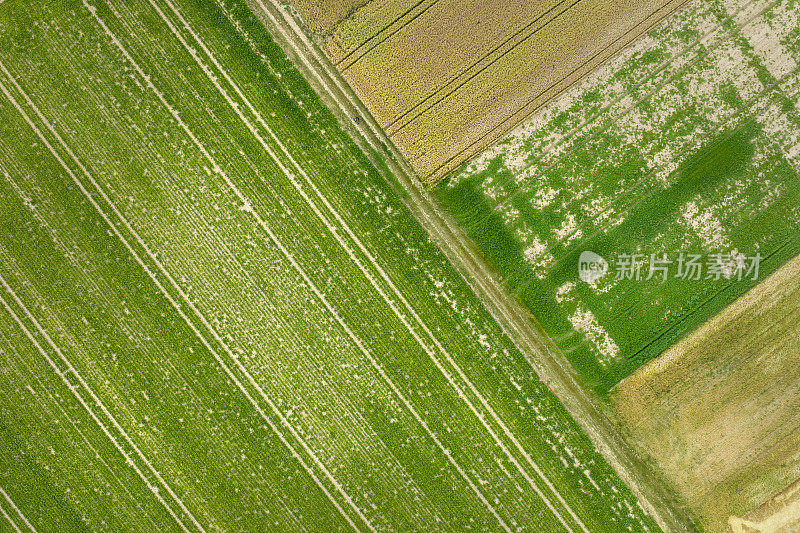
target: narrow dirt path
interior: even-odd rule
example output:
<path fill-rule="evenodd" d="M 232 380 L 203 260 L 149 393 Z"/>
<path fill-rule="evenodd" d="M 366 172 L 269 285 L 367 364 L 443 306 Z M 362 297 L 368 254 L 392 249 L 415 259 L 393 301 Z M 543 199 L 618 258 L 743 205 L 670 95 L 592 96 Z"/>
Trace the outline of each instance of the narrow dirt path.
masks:
<path fill-rule="evenodd" d="M 380 169 L 386 164 L 394 176 L 385 176 L 397 189 L 398 194 L 515 344 L 525 356 L 539 376 L 565 406 L 604 457 L 633 492 L 662 529 L 669 532 L 698 531 L 691 520 L 673 501 L 656 477 L 623 439 L 613 424 L 597 407 L 601 400 L 583 388 L 571 366 L 558 349 L 537 325 L 534 318 L 500 285 L 492 268 L 482 257 L 470 239 L 415 176 L 414 172 L 323 53 L 313 44 L 292 10 L 278 0 L 245 0 L 256 14 L 352 137 Z"/>

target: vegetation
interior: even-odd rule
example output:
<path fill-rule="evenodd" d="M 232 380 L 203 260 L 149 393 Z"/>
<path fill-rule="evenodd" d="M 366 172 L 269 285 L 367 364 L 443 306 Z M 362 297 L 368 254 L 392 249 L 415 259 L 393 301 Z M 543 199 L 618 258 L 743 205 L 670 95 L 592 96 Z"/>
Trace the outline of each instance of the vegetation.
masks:
<path fill-rule="evenodd" d="M 348 137 L 249 10 L 239 0 L 89 0 L 54 2 L 0 2 L 0 421 L 0 511 L 13 528 L 47 531 L 293 530 L 514 530 L 532 525 L 539 531 L 653 531 L 656 526 L 495 322 L 373 166 Z"/>
<path fill-rule="evenodd" d="M 795 334 L 800 296 L 800 260 L 796 257 L 746 294 L 614 389 L 611 398 L 621 426 L 642 453 L 656 464 L 709 531 L 724 531 L 730 516 L 742 516 L 759 507 L 800 477 L 800 461 L 796 455 L 800 440 L 800 423 L 796 416 L 800 401 L 797 390 L 800 342 Z M 746 517 L 754 522 L 767 519 L 776 506 L 771 504 Z M 793 530 L 791 526 L 769 527 L 765 523 L 765 530 Z M 796 513 L 787 512 L 788 517 L 796 519 Z"/>
<path fill-rule="evenodd" d="M 338 22 L 325 41 L 326 52 L 417 172 L 427 183 L 434 183 L 480 152 L 538 108 L 583 77 L 682 4 L 684 0 L 651 0 L 640 2 L 609 0 L 518 2 L 498 2 L 446 0 L 436 1 L 401 0 L 392 2 L 370 1 L 353 12 L 351 16 Z M 313 0 L 299 0 L 298 5 L 312 27 L 321 23 Z M 339 0 L 341 6 L 349 5 L 350 0 Z"/>
<path fill-rule="evenodd" d="M 438 195 L 501 273 L 507 285 L 531 311 L 589 385 L 602 394 L 727 305 L 776 268 L 800 252 L 800 161 L 796 32 L 797 4 L 792 2 L 719 2 L 712 0 L 694 3 L 674 16 L 469 164 L 436 189 Z M 579 280 L 578 264 L 583 251 L 594 251 L 609 262 L 608 275 L 591 284 Z M 701 255 L 704 269 L 701 281 L 677 278 L 680 255 Z M 644 263 L 640 279 L 620 277 L 619 258 L 639 254 Z M 648 276 L 651 256 L 673 261 L 667 276 Z M 759 276 L 739 276 L 734 267 L 760 254 Z M 717 266 L 725 266 L 723 276 L 707 276 Z"/>

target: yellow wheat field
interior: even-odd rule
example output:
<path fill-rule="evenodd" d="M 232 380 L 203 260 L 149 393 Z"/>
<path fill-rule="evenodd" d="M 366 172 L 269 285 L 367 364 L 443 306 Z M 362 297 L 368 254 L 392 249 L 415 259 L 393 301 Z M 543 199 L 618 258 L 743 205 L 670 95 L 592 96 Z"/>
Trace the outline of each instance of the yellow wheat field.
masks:
<path fill-rule="evenodd" d="M 563 0 L 486 2 L 482 0 L 374 0 L 365 4 L 350 0 L 322 2 L 296 0 L 309 26 L 324 35 L 326 52 L 422 178 L 433 183 L 493 143 L 547 101 L 570 86 L 679 6 L 685 0 Z M 343 12 L 349 13 L 345 18 L 336 18 Z"/>

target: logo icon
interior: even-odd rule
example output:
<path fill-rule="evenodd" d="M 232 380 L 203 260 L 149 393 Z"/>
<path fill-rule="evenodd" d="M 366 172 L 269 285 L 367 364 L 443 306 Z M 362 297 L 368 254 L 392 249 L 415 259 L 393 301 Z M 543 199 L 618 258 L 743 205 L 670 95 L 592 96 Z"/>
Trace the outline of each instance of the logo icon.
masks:
<path fill-rule="evenodd" d="M 605 259 L 599 255 L 591 251 L 585 251 L 580 255 L 579 262 L 579 278 L 586 283 L 592 283 L 602 278 L 608 273 L 609 265 Z"/>

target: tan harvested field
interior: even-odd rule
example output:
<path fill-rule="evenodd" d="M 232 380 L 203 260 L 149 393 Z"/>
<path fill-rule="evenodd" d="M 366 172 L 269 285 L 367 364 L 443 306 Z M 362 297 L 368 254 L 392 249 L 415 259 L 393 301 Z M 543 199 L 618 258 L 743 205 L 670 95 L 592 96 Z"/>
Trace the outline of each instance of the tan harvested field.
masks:
<path fill-rule="evenodd" d="M 612 402 L 622 430 L 638 450 L 650 458 L 669 483 L 710 531 L 725 531 L 731 516 L 741 517 L 765 503 L 800 477 L 800 304 L 800 258 L 795 258 L 700 328 L 617 386 L 612 392 Z"/>
<path fill-rule="evenodd" d="M 433 183 L 493 143 L 543 104 L 583 77 L 683 3 L 679 0 L 511 0 L 490 3 L 483 0 L 374 0 L 356 10 L 325 32 L 325 51 L 423 179 Z M 311 28 L 322 26 L 320 9 L 313 0 L 295 0 Z"/>
<path fill-rule="evenodd" d="M 750 512 L 742 518 L 732 517 L 729 522 L 728 533 L 792 533 L 800 531 L 800 479 L 782 492 L 758 508 Z"/>

